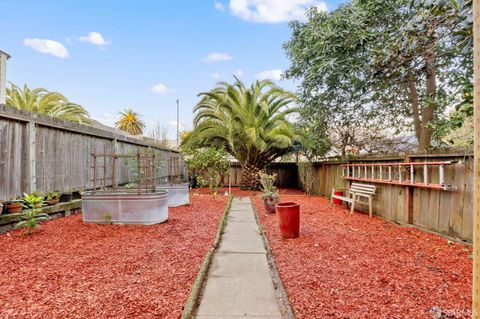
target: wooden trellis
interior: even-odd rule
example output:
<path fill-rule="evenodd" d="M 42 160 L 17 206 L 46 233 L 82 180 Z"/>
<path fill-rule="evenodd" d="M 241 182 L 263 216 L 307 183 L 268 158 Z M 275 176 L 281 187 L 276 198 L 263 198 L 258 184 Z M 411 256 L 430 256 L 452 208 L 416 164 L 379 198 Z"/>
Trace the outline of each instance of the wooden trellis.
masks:
<path fill-rule="evenodd" d="M 108 154 L 104 148 L 104 153 L 91 153 L 93 164 L 91 167 L 92 171 L 93 192 L 104 191 L 112 192 L 113 191 L 122 191 L 131 190 L 131 188 L 123 187 L 119 187 L 118 184 L 116 173 L 117 160 L 121 158 L 124 159 L 133 159 L 136 163 L 135 167 L 136 171 L 135 188 L 138 193 L 155 191 L 156 185 L 156 158 L 154 152 L 150 153 L 148 152 L 142 153 L 138 151 L 134 154 L 117 154 L 114 152 Z M 99 160 L 101 161 L 99 166 Z M 99 174 L 99 168 L 101 173 Z"/>

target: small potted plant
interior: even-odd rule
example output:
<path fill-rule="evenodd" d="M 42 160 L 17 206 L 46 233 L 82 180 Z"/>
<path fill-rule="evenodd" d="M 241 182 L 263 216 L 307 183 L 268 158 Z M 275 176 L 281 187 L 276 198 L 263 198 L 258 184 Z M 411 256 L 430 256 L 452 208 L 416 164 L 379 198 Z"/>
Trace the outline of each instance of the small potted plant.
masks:
<path fill-rule="evenodd" d="M 27 207 L 34 208 L 40 208 L 43 206 L 43 202 L 44 196 L 41 194 L 37 192 L 33 192 L 32 194 L 28 194 L 24 193 L 23 201 L 27 204 Z"/>
<path fill-rule="evenodd" d="M 46 198 L 46 202 L 48 206 L 52 206 L 58 204 L 58 203 L 60 199 L 60 194 L 56 192 L 52 191 L 53 192 L 48 192 Z"/>
<path fill-rule="evenodd" d="M 42 213 L 41 209 L 37 208 L 39 202 L 40 204 L 40 208 L 43 201 L 43 196 L 35 196 L 32 194 L 29 195 L 25 194 L 24 198 L 25 206 L 26 210 L 21 213 L 20 216 L 21 220 L 14 226 L 14 229 L 23 228 L 27 228 L 27 234 L 30 235 L 34 229 L 38 227 L 38 222 L 48 220 L 49 218 L 48 214 Z"/>
<path fill-rule="evenodd" d="M 10 213 L 19 213 L 22 211 L 23 207 L 23 200 L 19 197 L 15 198 L 17 199 L 11 199 L 4 204 L 6 204 L 7 212 Z"/>
<path fill-rule="evenodd" d="M 277 175 L 273 174 L 270 175 L 262 171 L 259 173 L 260 177 L 260 182 L 262 186 L 263 194 L 261 195 L 264 207 L 267 213 L 275 213 L 275 206 L 279 201 L 279 196 L 276 189 L 274 185 L 275 180 Z"/>

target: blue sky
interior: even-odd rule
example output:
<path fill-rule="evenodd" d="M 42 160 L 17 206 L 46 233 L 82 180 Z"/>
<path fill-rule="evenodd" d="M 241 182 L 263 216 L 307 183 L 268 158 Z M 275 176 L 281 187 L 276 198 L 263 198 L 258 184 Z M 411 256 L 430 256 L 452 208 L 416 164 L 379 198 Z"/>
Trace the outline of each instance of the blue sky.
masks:
<path fill-rule="evenodd" d="M 170 126 L 170 134 L 173 139 L 176 116 L 175 99 L 180 99 L 181 111 L 180 122 L 187 128 L 191 127 L 192 114 L 191 109 L 198 102 L 197 93 L 211 89 L 218 80 L 232 81 L 235 73 L 248 84 L 258 78 L 270 77 L 286 89 L 295 90 L 296 83 L 278 80 L 278 75 L 290 65 L 281 46 L 291 37 L 287 21 L 302 18 L 305 7 L 314 5 L 323 10 L 334 10 L 339 1 L 300 0 L 156 0 L 101 0 L 63 1 L 45 0 L 0 0 L 1 24 L 0 49 L 9 53 L 13 57 L 8 61 L 7 79 L 19 85 L 26 83 L 31 87 L 42 87 L 63 93 L 69 99 L 84 106 L 94 118 L 106 124 L 112 125 L 121 110 L 130 106 L 142 115 L 149 129 L 157 122 Z"/>

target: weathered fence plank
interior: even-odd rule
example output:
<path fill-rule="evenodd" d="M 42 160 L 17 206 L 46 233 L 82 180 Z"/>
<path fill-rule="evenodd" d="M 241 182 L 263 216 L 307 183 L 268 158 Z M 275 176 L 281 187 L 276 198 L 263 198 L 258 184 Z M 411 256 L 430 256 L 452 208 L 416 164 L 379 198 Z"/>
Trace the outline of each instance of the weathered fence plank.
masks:
<path fill-rule="evenodd" d="M 180 174 L 181 161 L 178 152 L 160 147 L 153 143 L 121 134 L 37 115 L 0 105 L 0 201 L 12 199 L 26 192 L 36 191 L 45 192 L 53 191 L 62 192 L 91 189 L 93 185 L 91 179 L 93 162 L 90 154 L 94 152 L 121 153 L 152 150 L 163 156 L 167 160 L 171 157 L 175 157 L 172 167 L 174 174 Z M 132 177 L 125 162 L 118 160 L 115 166 L 118 182 L 125 183 L 132 181 Z M 103 178 L 103 168 L 98 168 L 96 174 Z M 107 185 L 111 185 L 111 178 L 106 180 Z M 111 172 L 107 171 L 107 177 L 111 177 Z"/>

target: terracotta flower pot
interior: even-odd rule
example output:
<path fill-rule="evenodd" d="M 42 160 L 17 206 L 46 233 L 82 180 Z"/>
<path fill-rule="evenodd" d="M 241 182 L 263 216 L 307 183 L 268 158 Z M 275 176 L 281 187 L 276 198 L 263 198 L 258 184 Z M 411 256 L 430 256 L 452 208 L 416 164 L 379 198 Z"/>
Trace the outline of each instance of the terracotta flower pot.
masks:
<path fill-rule="evenodd" d="M 283 202 L 276 205 L 278 221 L 279 226 L 282 237 L 287 238 L 296 238 L 299 236 L 300 226 L 300 207 L 298 203 L 294 202 Z"/>
<path fill-rule="evenodd" d="M 53 198 L 55 199 L 48 200 L 46 201 L 47 205 L 51 206 L 55 205 L 59 203 L 59 198 Z"/>
<path fill-rule="evenodd" d="M 275 207 L 275 206 L 278 202 L 279 201 L 277 197 L 263 197 L 262 200 L 264 207 L 267 213 L 271 214 L 276 212 Z"/>
<path fill-rule="evenodd" d="M 19 213 L 21 212 L 23 208 L 22 204 L 18 203 L 8 203 L 10 204 L 6 204 L 6 206 L 9 214 L 10 213 Z"/>

